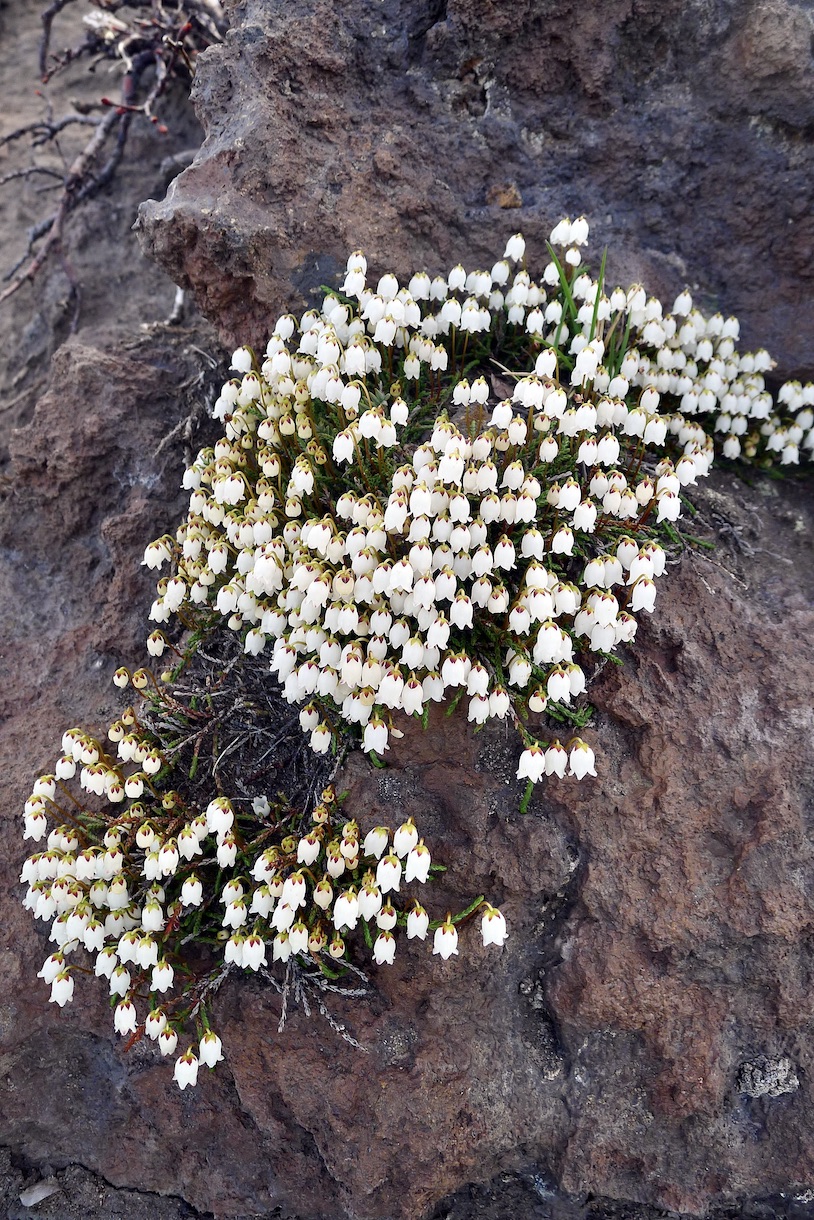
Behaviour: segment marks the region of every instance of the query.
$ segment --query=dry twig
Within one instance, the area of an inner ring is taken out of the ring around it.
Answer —
[[[111,182],[124,156],[133,118],[146,119],[164,134],[167,129],[160,119],[159,104],[173,80],[189,89],[198,53],[223,37],[226,25],[220,0],[100,0],[85,18],[86,29],[83,41],[54,55],[51,51],[53,19],[75,0],[54,0],[42,14],[43,31],[39,52],[39,71],[44,85],[70,65],[84,58],[92,69],[101,58],[120,62],[124,70],[118,100],[100,97],[96,114],[73,111],[55,119],[48,96],[44,96],[46,115],[38,121],[21,126],[0,139],[0,149],[26,142],[30,150],[54,150],[63,161],[64,170],[37,163],[13,167],[0,178],[0,187],[41,175],[62,184],[52,212],[35,221],[27,231],[25,249],[4,276],[0,304],[9,299],[26,283],[33,280],[50,257],[62,249],[66,221],[72,212]],[[59,144],[59,135],[78,125],[93,128],[84,148],[67,164]],[[78,287],[68,270],[74,294],[78,301]]]

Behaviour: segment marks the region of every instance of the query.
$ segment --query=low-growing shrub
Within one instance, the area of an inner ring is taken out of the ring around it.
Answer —
[[[25,837],[45,846],[25,863],[26,905],[50,926],[55,949],[40,972],[58,1005],[71,999],[82,961],[109,983],[118,1033],[155,1038],[163,1054],[174,1053],[182,1032],[198,1040],[176,1060],[175,1078],[183,1089],[222,1057],[221,1041],[209,1026],[210,1000],[230,967],[257,972],[281,961],[298,987],[335,986],[352,937],[381,965],[393,962],[399,937],[426,939],[443,959],[458,953],[458,926],[478,915],[484,944],[504,944],[505,917],[479,895],[464,911],[432,919],[420,899],[401,890],[431,883],[444,843],[426,845],[411,818],[395,830],[371,825],[364,810],[348,809],[335,785],[344,751],[356,741],[378,765],[409,718],[425,719],[432,702],[457,701],[476,730],[490,718],[511,720],[524,743],[517,774],[528,781],[522,809],[543,776],[593,777],[597,759],[583,732],[591,711],[584,697],[597,666],[635,638],[638,615],[651,612],[685,501],[718,452],[756,464],[795,464],[814,447],[814,387],[786,382],[774,400],[764,381],[773,364],[767,352],[739,353],[737,320],[703,316],[685,290],[668,312],[640,286],[611,288],[581,266],[589,226],[582,218],[557,224],[540,277],[525,269],[525,241],[515,234],[491,271],[452,269],[446,277],[418,272],[405,287],[390,273],[369,287],[364,254],[351,254],[341,289],[325,291],[321,309],[278,319],[264,354],[240,347],[214,409],[224,433],[184,474],[190,509],[178,530],[149,544],[144,563],[169,570],[158,582],[147,651],[173,662],[160,676],[120,669],[114,681],[143,695],[108,729],[107,740],[77,729],[66,732],[54,773],[38,779],[25,810]],[[255,790],[267,757],[274,756],[286,790]]]

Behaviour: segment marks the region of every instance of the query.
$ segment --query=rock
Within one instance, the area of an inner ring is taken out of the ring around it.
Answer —
[[[807,1130],[810,1004],[804,984],[814,895],[805,880],[812,855],[801,824],[810,755],[792,772],[781,749],[787,724],[809,741],[811,662],[794,648],[812,627],[811,506],[791,485],[752,493],[721,475],[698,500],[702,521],[726,521],[732,541],[709,558],[685,556],[624,669],[603,673],[596,691],[597,720],[586,733],[598,749],[599,778],[579,785],[553,780],[540,787],[525,818],[516,813],[522,791],[514,776],[520,745],[498,724],[475,736],[461,717],[435,712],[429,733],[413,727],[393,748],[384,773],[354,755],[343,778],[349,807],[370,823],[394,824],[412,812],[448,872],[432,906],[457,911],[476,893],[485,893],[506,911],[511,935],[503,952],[480,948],[477,928],[463,929],[460,956],[442,964],[423,945],[403,946],[393,967],[374,972],[375,993],[365,1001],[322,996],[329,1013],[364,1049],[343,1042],[317,1012],[295,1011],[279,1035],[280,998],[255,979],[226,988],[216,1013],[229,1061],[188,1096],[170,1087],[169,1072],[145,1046],[126,1053],[111,1038],[104,996],[89,989],[63,1014],[50,1009],[33,981],[30,922],[7,885],[9,952],[4,1049],[7,1090],[0,1136],[32,1163],[79,1160],[111,1183],[174,1194],[221,1217],[281,1212],[304,1219],[420,1217],[470,1183],[508,1175],[501,1199],[546,1189],[577,1217],[585,1193],[615,1199],[691,1213],[814,1180]],[[762,1110],[742,1099],[743,1067],[760,1047],[769,1063],[793,1057],[800,1086]],[[85,389],[110,376],[109,361],[73,354]],[[31,480],[38,469],[25,438],[15,446]],[[81,467],[86,438],[76,451],[76,481],[89,477]],[[62,491],[69,516],[71,475],[62,474]],[[45,1089],[52,1101],[44,1111],[30,1102]],[[20,852],[12,822],[6,859]]]
[[[234,5],[227,45],[208,52],[199,68],[194,95],[207,138],[193,166],[174,181],[165,200],[143,205],[139,221],[144,245],[178,282],[191,287],[202,309],[231,341],[264,341],[275,317],[320,283],[333,283],[349,252],[363,246],[374,269],[446,271],[457,262],[492,265],[510,231],[524,231],[533,263],[545,257],[544,240],[560,215],[586,213],[593,226],[593,259],[608,244],[610,276],[641,279],[652,291],[669,296],[689,282],[705,304],[740,316],[746,348],[767,345],[785,375],[814,371],[811,94],[814,83],[810,8],[793,0],[751,0],[740,10],[723,0],[605,0],[600,4],[523,2],[510,5],[493,0],[387,0],[374,6],[299,0],[281,7],[244,0]]]
[[[133,121],[122,160],[112,183],[71,211],[64,228],[59,253],[48,259],[32,284],[27,283],[0,310],[0,385],[4,389],[0,430],[0,469],[8,462],[7,446],[10,430],[30,422],[35,403],[46,389],[51,355],[70,336],[80,335],[93,347],[98,336],[114,323],[132,330],[168,316],[172,307],[173,286],[155,265],[142,256],[132,230],[138,204],[147,196],[160,197],[179,166],[173,159],[184,149],[199,142],[201,136],[192,109],[180,90],[172,90],[164,111],[170,130],[161,134],[146,118]],[[26,124],[44,121],[48,112],[57,120],[75,106],[97,114],[100,95],[113,87],[107,70],[92,72],[79,65],[52,77],[45,96],[39,82],[38,57],[43,28],[41,0],[24,0],[0,7],[0,97],[14,99],[0,117],[0,138]],[[26,252],[26,231],[55,207],[53,185],[42,192],[42,176],[4,183],[0,211],[0,274],[5,289],[7,272]],[[53,28],[52,51],[81,43],[88,31],[80,8],[65,4]],[[48,153],[42,144],[35,155],[22,138],[0,146],[0,179]],[[50,164],[55,169],[61,156],[70,166],[88,141],[88,127],[71,124],[60,133],[59,154]]]
[[[31,1174],[20,1157],[11,1155],[7,1149],[0,1148],[0,1206],[4,1220],[74,1220],[196,1220],[212,1220],[211,1213],[204,1215],[195,1211],[181,1199],[171,1197],[165,1198],[135,1190],[120,1191],[79,1165],[51,1172],[44,1178]]]
[[[20,1203],[27,1208],[34,1206],[48,1198],[59,1191],[60,1187],[58,1183],[52,1179],[44,1179],[20,1192]]]
[[[67,346],[29,428],[13,437],[12,495],[4,509],[8,798],[4,826],[2,1062],[5,1082],[0,1138],[39,1178],[78,1161],[112,1185],[159,1192],[221,1217],[279,1214],[304,1220],[394,1220],[432,1214],[443,1197],[461,1201],[469,1183],[500,1183],[473,1195],[481,1212],[544,1192],[577,1217],[586,1194],[604,1197],[608,1217],[618,1200],[693,1214],[814,1182],[808,1126],[812,1006],[807,987],[814,902],[806,815],[811,769],[811,657],[799,643],[811,637],[813,511],[805,486],[716,475],[697,496],[699,532],[715,530],[722,541],[712,555],[685,554],[622,669],[606,669],[593,689],[598,716],[586,735],[598,750],[598,779],[541,784],[527,816],[518,816],[517,740],[499,724],[474,736],[461,717],[436,712],[429,733],[413,728],[393,746],[383,773],[354,755],[342,780],[360,817],[393,825],[412,811],[448,872],[433,903],[455,911],[480,892],[504,908],[511,932],[503,952],[481,948],[477,928],[464,928],[460,955],[443,964],[423,945],[402,946],[393,967],[374,972],[375,992],[367,1001],[324,995],[326,1008],[363,1050],[342,1041],[318,1012],[294,1011],[279,1035],[280,998],[256,980],[227,986],[215,1011],[229,1061],[182,1095],[148,1046],[126,1052],[113,1038],[103,990],[83,987],[80,1001],[58,1013],[33,975],[48,950],[18,902],[19,809],[33,774],[48,764],[61,728],[112,708],[103,677],[124,654],[137,657],[152,580],[137,564],[143,541],[177,514],[175,463],[163,477],[154,450],[179,411],[173,397],[188,376],[187,354],[154,338],[142,348]],[[742,1064],[791,1060],[800,1087],[770,1101],[742,1097]]]
[[[713,554],[689,553],[671,574],[623,669],[607,668],[593,689],[597,779],[543,783],[524,818],[515,774],[519,745],[497,724],[475,737],[460,717],[435,713],[429,734],[411,728],[379,772],[356,755],[343,778],[353,808],[392,825],[413,811],[447,871],[435,902],[454,911],[482,892],[504,909],[511,929],[504,951],[483,950],[476,927],[463,928],[460,955],[443,964],[423,945],[402,946],[367,1000],[320,994],[328,1014],[362,1049],[342,1039],[318,1008],[296,1009],[279,1035],[280,997],[257,979],[227,984],[215,1009],[229,1059],[181,1095],[150,1047],[114,1040],[103,989],[84,986],[73,1005],[57,1012],[35,974],[49,947],[19,903],[20,804],[70,722],[103,721],[116,705],[107,679],[120,659],[139,660],[153,577],[138,565],[145,542],[177,519],[180,446],[157,450],[189,408],[179,401],[212,337],[154,332],[136,343],[98,329],[62,347],[30,425],[13,435],[1,524],[4,776],[0,1054],[3,1205],[24,1215],[20,1193],[52,1177],[61,1189],[36,1210],[55,1217],[275,1216],[289,1220],[497,1220],[509,1215],[653,1220],[667,1209],[693,1215],[804,1217],[814,1186],[811,1115],[812,763],[813,510],[807,485],[717,474],[699,494],[698,532],[719,539]],[[196,87],[208,143],[165,201],[143,209],[144,240],[231,339],[264,339],[272,316],[339,272],[347,252],[362,243],[379,268],[443,267],[493,256],[509,229],[524,229],[534,258],[560,211],[590,213],[598,241],[612,242],[618,276],[639,275],[660,293],[695,281],[742,317],[747,344],[768,343],[786,373],[811,370],[810,16],[802,4],[752,0],[741,20],[724,0],[598,5],[456,0],[338,7],[316,0],[281,7],[245,0],[227,46],[204,58]]]
[[[167,1073],[140,1072],[134,1093],[127,1081],[130,1066],[109,1038],[107,1004],[101,992],[61,1022],[35,974],[48,942],[19,905],[18,873],[25,852],[20,835],[20,809],[33,776],[51,766],[64,728],[94,716],[103,722],[119,704],[109,680],[122,655],[147,659],[142,638],[154,577],[139,565],[145,541],[173,524],[181,509],[178,490],[182,465],[183,427],[169,446],[161,443],[193,407],[186,397],[190,390],[206,400],[206,381],[200,373],[201,347],[212,345],[212,334],[200,324],[195,331],[155,332],[136,341],[117,332],[97,333],[97,347],[75,340],[58,350],[49,389],[38,402],[31,424],[11,435],[11,467],[0,509],[0,597],[4,626],[1,649],[4,778],[8,795],[0,825],[4,946],[0,954],[4,990],[0,1004],[0,1056],[4,1086],[0,1141],[32,1166],[93,1162],[114,1181],[166,1193],[195,1193],[185,1183],[199,1172],[183,1163],[152,1127]],[[231,1138],[219,1129],[218,1112],[226,1104],[217,1092],[197,1118],[197,1155]],[[234,1170],[229,1169],[216,1191],[228,1200]],[[232,1155],[236,1158],[246,1130],[240,1120]],[[269,1196],[258,1183],[253,1189],[258,1208]],[[180,1110],[172,1121],[184,1129]]]
[[[62,346],[54,359],[50,387],[38,402],[31,423],[10,437],[11,467],[5,483],[0,533],[5,550],[2,598],[7,627],[3,643],[4,654],[16,677],[3,691],[3,715],[18,723],[19,747],[31,738],[26,726],[40,697],[47,701],[60,690],[63,715],[77,718],[91,689],[100,690],[98,670],[105,666],[105,685],[122,649],[144,655],[141,639],[154,580],[140,565],[146,539],[171,526],[182,506],[179,490],[183,443],[180,429],[174,446],[160,448],[186,408],[183,383],[199,376],[199,355],[190,344],[212,342],[212,335],[202,330],[123,342],[121,335],[97,333],[98,347],[76,340]],[[28,753],[28,767],[44,766],[48,757]]]
[[[738,1088],[741,1093],[752,1098],[758,1098],[763,1096],[778,1097],[786,1093],[794,1092],[800,1085],[792,1061],[786,1057],[768,1059],[762,1055],[756,1060],[742,1064],[738,1074]]]
[[[511,951],[484,950],[477,926],[462,931],[460,954],[445,964],[431,954],[431,944],[415,944],[398,952],[393,967],[376,970],[374,1003],[325,1001],[364,1049],[363,1053],[329,1035],[323,1022],[296,1016],[278,1039],[258,1036],[275,1025],[280,1001],[266,989],[251,988],[251,1001],[235,990],[228,1011],[227,1030],[238,1020],[243,1031],[231,1064],[241,1103],[261,1131],[285,1108],[311,1135],[332,1178],[340,1185],[347,1215],[416,1217],[462,1182],[480,1176],[486,1162],[519,1166],[518,1138],[546,1149],[559,1142],[566,1115],[563,1105],[564,1060],[546,1011],[536,1010],[520,993],[522,980],[541,962],[541,944],[521,930],[545,921],[546,907],[570,884],[575,860],[559,827],[540,815],[524,820],[515,814],[523,789],[513,777],[519,750],[503,725],[474,739],[462,716],[433,715],[428,733],[411,731],[392,750],[388,772],[374,771],[362,756],[354,756],[342,782],[350,789],[346,806],[367,825],[397,825],[410,813],[443,863],[461,862],[437,896],[427,892],[434,911],[461,910],[477,895],[486,893],[502,906],[513,927]]]
[[[607,760],[601,800],[571,805],[568,821],[589,861],[561,966],[550,977],[550,1000],[567,1042],[581,1041],[573,1078],[581,1078],[584,1100],[561,1165],[561,1185],[573,1192],[593,1184],[602,1193],[700,1214],[722,1191],[748,1195],[811,1179],[813,1168],[793,1136],[792,1107],[764,1130],[774,1149],[769,1165],[740,1134],[748,1121],[732,1091],[737,1065],[770,1034],[772,1056],[797,1046],[812,1017],[799,972],[806,970],[805,933],[812,917],[812,890],[803,879],[811,851],[806,818],[807,764],[790,766],[788,733],[808,719],[807,654],[801,655],[792,637],[812,616],[812,567],[801,552],[788,566],[783,548],[766,555],[761,546],[785,529],[776,516],[800,522],[800,539],[812,526],[803,498],[783,510],[773,488],[764,487],[752,501],[730,481],[716,484],[698,498],[702,515],[723,512],[743,552],[735,565],[723,554],[687,557],[674,577],[669,601],[649,620],[631,664],[648,654],[646,690],[624,669],[606,675],[595,701],[615,727],[602,735]],[[609,1054],[611,1034],[613,1073],[598,1072],[590,1063]],[[632,1178],[649,1186],[631,1194]]]
[[[612,273],[668,294],[688,281],[742,320],[745,346],[769,345],[785,373],[812,369],[810,312],[811,14],[783,0],[751,3],[743,21],[721,4],[562,5],[471,3],[334,8],[318,0],[276,10],[245,0],[226,47],[210,53],[197,81],[197,105],[207,136],[200,155],[162,202],[141,208],[144,244],[197,298],[230,339],[262,340],[295,289],[332,281],[349,250],[362,245],[376,269],[443,268],[493,259],[506,232],[504,182],[518,189],[510,227],[524,230],[533,260],[558,215],[585,212],[611,249]],[[361,1215],[414,1214],[461,1175],[507,1166],[535,1141],[562,1187],[700,1213],[713,1201],[812,1180],[814,1169],[793,1131],[802,1114],[791,1100],[770,1125],[760,1154],[742,1132],[749,1122],[735,1093],[737,1066],[773,1032],[779,1054],[802,1038],[811,1014],[798,980],[806,974],[803,932],[812,919],[802,770],[784,761],[784,724],[795,724],[797,749],[807,749],[809,660],[798,649],[811,620],[810,545],[796,561],[804,587],[775,553],[767,560],[747,537],[757,521],[775,552],[773,499],[753,509],[730,484],[707,498],[708,513],[731,532],[732,550],[722,564],[687,557],[625,671],[606,673],[597,693],[606,768],[585,797],[554,781],[545,788],[546,821],[564,829],[580,859],[568,912],[540,940],[549,967],[540,986],[529,963],[513,965],[501,989],[544,1016],[537,1040],[502,1011],[500,1078],[514,1080],[534,1045],[538,1068],[532,1117],[524,1109],[527,1090],[511,1089],[523,1119],[494,1094],[488,1131],[479,1126],[478,1091],[470,1085],[453,1118],[442,1087],[432,1109],[447,1114],[446,1138],[426,1116],[429,1079],[438,1074],[438,1027],[424,1021],[409,1046],[410,1079],[391,1102],[386,1086],[347,1093],[348,1053],[341,1049],[328,1106],[277,1080]],[[454,778],[467,749],[444,725],[446,772],[435,743],[410,735],[390,762],[409,759],[414,783],[442,768],[424,792],[424,807],[443,810],[445,838],[457,832],[463,784],[476,847],[470,882],[508,868],[491,838],[483,864],[478,858],[485,828],[475,781]],[[483,1070],[480,1010],[463,1015],[447,991],[437,1009],[458,1022],[452,1078],[463,1062],[474,1080]],[[251,1051],[246,1066],[234,1068],[241,1096],[262,1127],[273,1094],[247,1084],[261,1075]],[[394,1187],[390,1132],[410,1131],[411,1180]],[[523,901],[511,916],[519,940],[535,927],[523,873],[502,882]],[[347,1161],[348,1106],[364,1112],[365,1153]],[[398,964],[382,983],[400,1015],[412,1004]],[[507,765],[505,747],[490,741],[487,766]],[[409,1096],[424,1120],[403,1124]],[[562,1127],[556,1098],[566,1098],[571,1121]],[[743,578],[725,571],[746,556]],[[555,1030],[558,1059],[544,1049]],[[808,531],[811,512],[795,501]]]
[[[390,824],[411,812],[450,869],[440,910],[460,908],[471,894],[485,892],[503,907],[512,932],[500,955],[478,948],[476,930],[463,933],[460,957],[443,966],[408,948],[375,977],[380,996],[372,1009],[343,1003],[336,1014],[369,1053],[363,1056],[340,1042],[326,1051],[323,1037],[299,1014],[272,1048],[259,1033],[273,1023],[279,1004],[267,993],[231,1001],[231,1019],[240,1022],[240,1046],[231,1060],[240,1101],[262,1131],[283,1103],[312,1135],[332,1177],[342,1184],[347,1213],[372,1218],[421,1216],[443,1192],[508,1171],[553,1175],[555,1195],[600,1195],[691,1214],[814,1179],[806,1128],[811,1008],[804,984],[814,900],[804,811],[808,783],[811,661],[794,644],[812,626],[811,506],[791,488],[753,494],[722,475],[698,497],[702,521],[726,513],[733,547],[685,557],[622,670],[605,670],[596,689],[597,719],[589,739],[597,747],[599,778],[579,785],[550,779],[535,796],[527,819],[517,816],[516,746],[499,726],[473,738],[459,717],[436,716],[427,735],[412,729],[390,750],[388,772],[371,771],[359,757],[348,768],[349,806],[359,816]],[[793,1046],[799,1086],[771,1116],[744,1109],[741,1063],[768,1040],[775,1066]],[[788,724],[807,762],[791,771],[783,742]]]

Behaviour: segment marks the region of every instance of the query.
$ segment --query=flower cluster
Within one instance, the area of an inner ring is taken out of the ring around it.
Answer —
[[[144,561],[153,568],[173,563],[173,574],[160,580],[150,616],[157,625],[201,607],[214,607],[253,655],[265,651],[288,700],[302,705],[301,722],[315,751],[327,751],[340,723],[358,725],[365,750],[386,751],[397,711],[420,717],[431,702],[464,696],[471,722],[511,716],[526,742],[518,776],[595,774],[593,750],[579,738],[542,740],[525,726],[529,712],[567,720],[570,703],[585,691],[594,658],[633,640],[640,611],[651,612],[666,556],[655,535],[682,515],[682,495],[712,465],[714,433],[725,432],[724,451],[775,452],[793,462],[793,445],[814,445],[808,408],[791,425],[780,424],[762,376],[772,363],[765,352],[738,356],[736,320],[703,317],[684,291],[669,314],[639,286],[609,291],[580,267],[589,226],[564,220],[551,233],[550,259],[537,281],[521,266],[526,246],[517,234],[490,272],[454,267],[447,277],[416,273],[404,287],[389,273],[369,286],[364,255],[351,255],[341,293],[327,292],[320,311],[280,318],[261,361],[247,348],[238,349],[215,408],[226,435],[199,455],[183,480],[191,493],[188,516],[174,538],[166,536],[148,546]],[[798,406],[814,398],[814,386],[783,390],[781,401]],[[159,656],[167,640],[158,628],[147,644]]]
[[[346,955],[346,938],[359,927],[377,965],[393,963],[399,934],[422,941],[433,931],[433,953],[447,958],[458,952],[457,922],[482,908],[483,944],[502,944],[507,932],[503,915],[480,899],[459,917],[433,922],[419,899],[406,900],[403,887],[430,881],[431,855],[411,817],[394,831],[379,825],[363,834],[357,821],[346,817],[332,784],[325,789],[307,824],[262,796],[242,805],[217,796],[202,811],[159,782],[166,761],[131,707],[110,727],[106,744],[76,728],[65,733],[54,773],[39,778],[25,807],[25,837],[45,846],[25,861],[20,880],[28,886],[24,905],[49,926],[54,949],[38,974],[51,987],[51,1000],[63,1007],[73,997],[76,968],[89,953],[92,963],[83,970],[105,980],[115,998],[114,1029],[123,1036],[152,1038],[165,1056],[175,1052],[183,1032],[196,1029],[197,1052],[192,1045],[176,1062],[175,1077],[181,1088],[195,1083],[200,1061],[212,1067],[223,1057],[221,1042],[208,1025],[207,1002],[230,966],[257,973],[275,962],[338,960]],[[191,932],[197,953],[206,945],[210,961],[204,971],[194,969],[184,948]]]
[[[686,494],[709,470],[716,451],[762,464],[794,464],[814,451],[814,386],[788,382],[773,401],[763,378],[773,365],[766,351],[739,354],[737,320],[704,316],[683,291],[669,312],[639,286],[609,288],[582,267],[589,225],[581,218],[556,225],[541,275],[532,279],[519,233],[490,271],[453,268],[446,277],[417,272],[405,286],[389,273],[370,283],[364,255],[351,254],[341,290],[326,292],[320,309],[279,319],[263,356],[239,347],[214,409],[225,434],[185,471],[190,510],[178,530],[149,544],[143,562],[161,570],[146,648],[153,658],[175,649],[173,617],[188,631],[187,656],[205,633],[239,640],[243,665],[263,666],[308,740],[315,766],[350,732],[377,761],[410,715],[425,720],[431,703],[462,701],[475,730],[491,718],[512,720],[524,743],[516,775],[528,781],[523,806],[540,778],[596,775],[594,748],[572,732],[588,719],[582,700],[598,661],[635,638],[638,614],[651,612]],[[414,821],[363,830],[328,782],[317,805],[296,791],[277,801],[189,789],[201,746],[200,710],[182,701],[170,670],[159,685],[146,671],[120,669],[113,681],[146,693],[141,709],[127,708],[102,741],[79,729],[66,732],[53,774],[39,778],[25,808],[25,838],[44,845],[23,866],[27,908],[49,925],[54,951],[39,971],[59,1006],[72,999],[76,968],[87,953],[115,999],[114,1028],[133,1039],[146,1034],[169,1056],[185,1034],[196,1041],[176,1061],[175,1080],[184,1089],[224,1056],[207,1014],[211,999],[229,969],[267,973],[274,963],[314,963],[326,974],[342,965],[354,932],[380,966],[394,962],[398,936],[431,941],[434,955],[455,956],[460,922],[480,913],[483,944],[504,944],[504,915],[479,897],[459,914],[434,923],[418,898],[403,899],[402,886],[427,884],[437,869]],[[198,718],[183,742],[168,748],[147,710],[162,705],[176,728]],[[188,775],[180,775],[177,752],[194,739]],[[226,792],[215,762],[207,779]]]

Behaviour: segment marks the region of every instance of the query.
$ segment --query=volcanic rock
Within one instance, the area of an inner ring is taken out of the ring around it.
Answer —
[[[717,546],[677,558],[623,668],[606,667],[590,690],[596,713],[584,735],[597,750],[597,779],[540,783],[527,815],[518,814],[517,741],[498,724],[475,736],[457,711],[393,743],[384,772],[353,756],[341,781],[360,819],[395,825],[411,811],[445,873],[428,902],[456,912],[481,893],[506,912],[510,936],[503,951],[482,948],[476,924],[462,927],[460,954],[444,964],[422,944],[401,945],[394,966],[375,970],[367,997],[319,993],[291,1010],[280,1033],[280,996],[259,980],[229,979],[214,1009],[228,1061],[181,1095],[149,1047],[115,1040],[103,991],[88,983],[58,1012],[35,974],[50,946],[19,903],[20,810],[33,777],[53,763],[62,731],[75,722],[103,724],[115,707],[108,676],[119,662],[139,663],[153,580],[138,564],[145,542],[175,523],[188,396],[213,336],[147,331],[136,341],[98,329],[63,346],[29,425],[12,435],[1,527],[4,802],[0,1038],[3,1206],[16,1217],[24,1191],[55,1182],[61,1189],[36,1205],[41,1216],[280,1217],[319,1220],[557,1217],[804,1216],[814,1192],[812,1071],[814,880],[812,874],[814,577],[810,483],[717,473],[699,493],[694,531]],[[378,270],[492,263],[508,233],[523,229],[534,261],[560,213],[585,213],[612,252],[611,273],[666,294],[688,282],[742,320],[745,346],[769,345],[784,376],[812,371],[811,16],[807,6],[779,0],[540,2],[385,0],[380,4],[238,3],[228,43],[202,57],[195,91],[208,138],[194,166],[141,215],[144,241],[231,341],[264,340],[274,318],[338,275],[350,250],[362,245]]]
[[[333,284],[349,252],[361,246],[376,270],[445,272],[455,264],[492,266],[510,232],[524,231],[533,263],[545,257],[544,239],[559,216],[585,214],[592,223],[594,260],[607,243],[610,277],[637,276],[658,295],[697,285],[703,303],[740,317],[746,349],[766,345],[788,374],[814,368],[814,207],[812,14],[808,5],[788,0],[689,0],[605,0],[587,5],[576,0],[382,0],[374,5],[304,0],[278,5],[242,0],[231,8],[233,27],[224,46],[209,50],[199,66],[194,97],[207,137],[192,167],[174,181],[165,199],[141,207],[142,242],[178,283],[191,287],[202,309],[233,342],[264,341],[275,318],[321,283]]]

